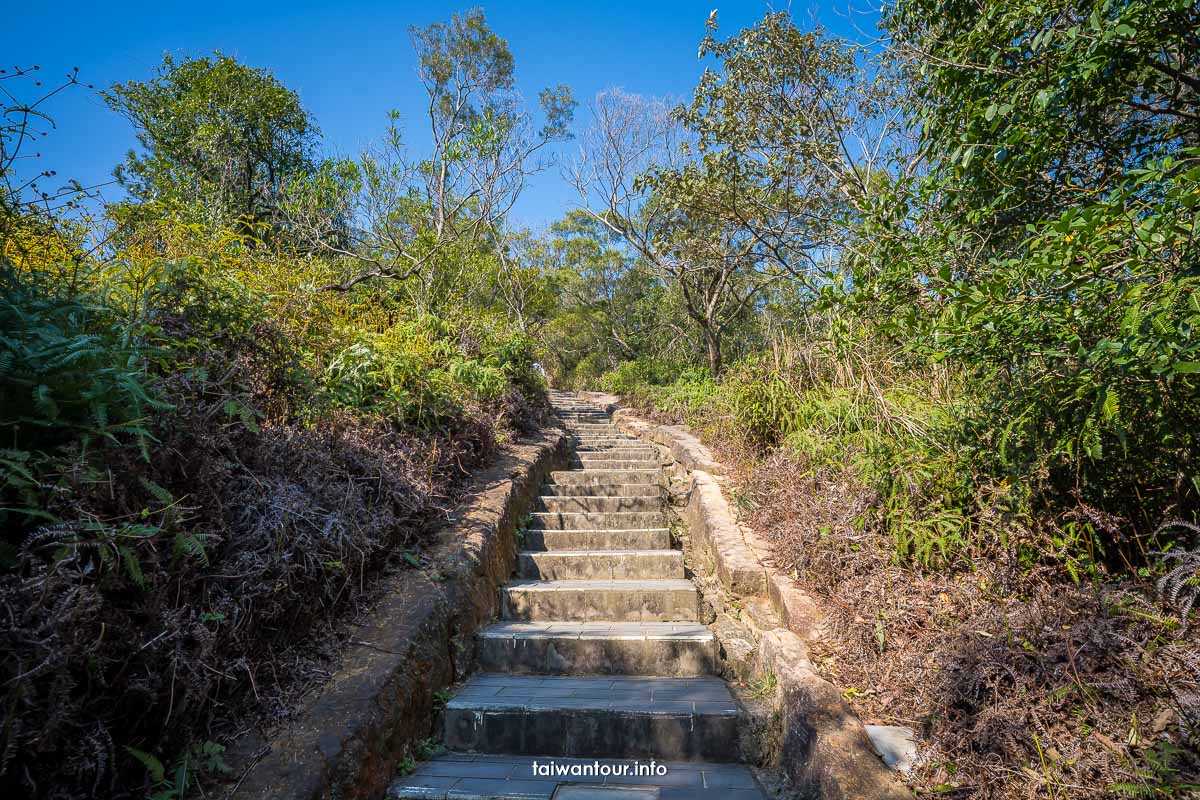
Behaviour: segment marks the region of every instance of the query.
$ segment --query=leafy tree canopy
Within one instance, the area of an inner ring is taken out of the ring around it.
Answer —
[[[275,224],[280,191],[292,179],[308,170],[319,132],[295,92],[282,85],[268,70],[252,68],[217,52],[211,57],[176,59],[167,53],[152,80],[120,83],[101,93],[108,105],[133,123],[144,152],[131,152],[115,173],[136,201],[160,203],[195,220],[219,225],[235,221],[247,232]]]

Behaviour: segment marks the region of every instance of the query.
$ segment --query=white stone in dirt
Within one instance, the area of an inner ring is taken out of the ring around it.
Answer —
[[[914,730],[904,726],[865,725],[866,732],[872,744],[887,766],[891,769],[905,773],[910,772],[915,765],[917,753]]]

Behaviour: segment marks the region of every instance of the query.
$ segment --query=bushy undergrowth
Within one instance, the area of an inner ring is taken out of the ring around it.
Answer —
[[[1145,376],[1125,372],[1126,395],[1139,394],[1140,412],[1112,400],[1112,413],[1096,410],[1093,390],[1076,391],[1074,382],[1044,379],[1036,393],[1018,380],[917,357],[882,340],[847,340],[832,336],[782,345],[732,366],[718,383],[702,370],[664,374],[658,366],[629,362],[599,381],[604,389],[624,394],[631,403],[762,450],[780,447],[802,463],[807,474],[845,471],[870,490],[875,499],[859,523],[876,526],[894,542],[896,559],[931,567],[965,567],[979,554],[997,548],[1013,554],[1022,564],[1055,563],[1077,582],[1100,569],[1126,573],[1145,569],[1159,551],[1188,542],[1173,529],[1158,530],[1165,521],[1194,514],[1199,496],[1190,474],[1198,397],[1194,380],[1154,378],[1153,360],[1144,347]],[[1148,328],[1168,309],[1138,312]],[[1168,354],[1176,349],[1170,336],[1160,336]],[[1032,364],[1015,362],[1011,370],[1034,371]],[[1089,436],[1092,446],[1071,447]],[[1016,402],[1026,409],[1014,419]],[[1166,322],[1154,329],[1174,332]]]
[[[323,264],[258,254],[231,242],[210,257],[176,261],[128,258],[96,266],[77,280],[30,269],[5,271],[0,311],[0,524],[4,529],[0,585],[4,725],[0,733],[0,783],[7,795],[45,798],[175,796],[222,766],[220,742],[246,713],[280,713],[319,657],[333,647],[332,623],[353,608],[373,573],[418,564],[423,543],[454,501],[456,486],[502,442],[535,425],[546,407],[544,386],[532,367],[532,344],[496,318],[416,317],[383,285],[342,293],[312,291],[325,277]]]

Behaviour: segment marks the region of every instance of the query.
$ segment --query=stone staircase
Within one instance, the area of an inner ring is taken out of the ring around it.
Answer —
[[[444,708],[443,740],[449,752],[421,764],[390,787],[391,798],[537,798],[541,800],[701,799],[757,800],[766,796],[748,768],[737,763],[743,710],[717,673],[717,641],[702,621],[698,589],[685,575],[682,551],[672,549],[658,450],[620,432],[604,411],[570,393],[553,393],[551,402],[576,441],[573,468],[552,473],[522,538],[516,579],[502,589],[501,620],[480,633],[478,651],[481,672],[468,680]],[[598,761],[610,774],[594,774]],[[644,774],[633,774],[635,759]],[[549,774],[553,766],[569,774]],[[627,767],[630,774],[610,773]]]

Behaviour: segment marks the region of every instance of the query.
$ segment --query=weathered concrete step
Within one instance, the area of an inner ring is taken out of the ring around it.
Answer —
[[[552,471],[549,476],[552,482],[559,485],[573,485],[580,484],[591,485],[614,484],[658,484],[662,478],[662,469],[653,469],[630,469],[600,470],[602,469]]]
[[[622,530],[529,530],[524,533],[524,547],[526,551],[567,551],[634,550],[665,550],[671,547],[670,533],[668,528],[654,529]]]
[[[598,462],[624,461],[629,462],[642,462],[654,467],[660,466],[659,455],[657,451],[647,451],[642,453],[630,452],[625,448],[616,449],[586,450],[577,450],[573,457],[575,461],[590,464]]]
[[[582,434],[613,434],[620,433],[620,429],[615,424],[601,423],[574,423],[567,426],[569,430]]]
[[[593,512],[646,511],[662,511],[665,502],[661,493],[632,496],[597,496],[567,497],[555,495],[543,495],[538,498],[538,504],[541,510],[552,512]],[[647,491],[643,486],[642,492]]]
[[[518,554],[518,574],[521,578],[536,580],[613,580],[680,579],[685,576],[682,551],[661,549],[641,551],[525,551]]]
[[[661,466],[660,455],[657,451],[648,450],[644,451],[632,450],[628,448],[612,448],[606,447],[584,448],[576,448],[573,458],[579,460],[586,458],[590,460],[600,459],[605,460],[638,460],[650,462],[655,466]]]
[[[689,580],[584,580],[514,581],[501,589],[502,618],[515,621],[639,621],[690,622],[699,620],[699,602],[696,587]]]
[[[541,490],[545,496],[568,497],[581,497],[585,496],[602,497],[630,497],[651,495],[661,496],[661,487],[655,484],[603,484],[595,485],[573,484],[563,485],[550,483],[543,486]]]
[[[661,466],[657,459],[651,460],[613,459],[601,459],[581,458],[577,457],[573,465],[576,469],[589,470],[630,470],[659,469]]]
[[[634,439],[620,439],[612,437],[596,437],[592,438],[580,437],[576,437],[575,441],[576,445],[582,449],[586,449],[586,447],[639,447],[643,446],[640,440]]]
[[[503,622],[491,626],[479,634],[478,651],[481,671],[524,674],[585,674],[648,675],[684,677],[712,674],[718,671],[716,638],[707,627],[697,623],[617,622]]]
[[[470,679],[444,709],[444,742],[451,750],[551,756],[731,761],[739,757],[737,729],[741,714],[726,685],[718,678],[521,676],[485,674]]]
[[[618,441],[583,441],[575,446],[575,453],[596,453],[600,452],[615,453],[623,457],[630,455],[644,456],[659,456],[659,451],[648,445],[639,444],[635,441],[616,440]]]
[[[578,439],[575,444],[576,448],[575,452],[590,452],[626,449],[626,447],[645,447],[635,439]]]
[[[566,529],[621,529],[662,528],[667,526],[666,517],[662,512],[650,511],[622,511],[618,512],[532,512],[529,529],[561,530]]]
[[[493,800],[497,798],[522,798],[526,800],[550,800],[559,786],[571,786],[557,797],[563,800],[733,800],[767,800],[749,768],[741,765],[700,762],[658,762],[653,774],[645,774],[650,764],[630,761],[603,762],[609,774],[597,774],[596,759],[555,758],[552,766],[544,756],[494,755],[450,752],[420,763],[414,772],[393,782],[388,796],[394,800],[408,800],[451,797],[460,800]],[[655,787],[622,795],[621,787]],[[608,787],[590,795],[583,793],[591,787]],[[640,766],[642,774],[635,774],[635,766]]]
[[[575,449],[576,457],[584,460],[607,459],[636,460],[646,460],[658,462],[659,452],[652,448],[608,447],[592,447],[582,446]]]

